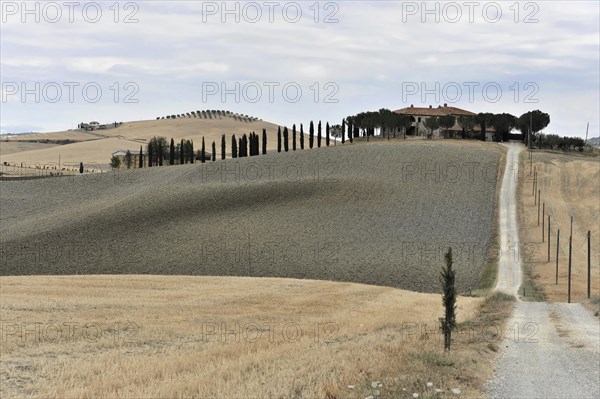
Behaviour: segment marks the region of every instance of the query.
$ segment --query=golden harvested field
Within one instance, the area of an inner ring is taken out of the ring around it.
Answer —
[[[448,389],[459,388],[465,397],[478,396],[485,380],[498,337],[482,343],[483,326],[470,325],[471,338],[457,336],[453,353],[444,354],[442,337],[437,330],[437,318],[442,314],[441,297],[436,294],[421,294],[392,288],[308,280],[217,277],[125,276],[76,276],[0,277],[2,300],[2,345],[0,351],[0,383],[2,397],[116,398],[163,397],[334,397],[363,398],[378,389],[383,397],[412,397],[413,392],[436,397],[452,396]],[[459,297],[457,314],[460,322],[474,317],[482,299]],[[379,382],[383,386],[371,387],[372,382]],[[426,382],[433,382],[433,387],[427,389]],[[435,394],[433,389],[442,389],[443,393]]]
[[[6,141],[2,140],[0,143],[0,158],[5,155],[28,151],[51,148],[57,146],[57,144],[43,143],[34,142],[26,141]]]
[[[534,279],[542,288],[549,301],[566,302],[568,289],[568,253],[570,222],[570,217],[573,216],[572,297],[571,302],[583,302],[587,300],[587,231],[591,230],[591,296],[600,296],[600,158],[571,154],[540,152],[533,152],[533,165],[538,170],[538,187],[541,192],[541,204],[545,203],[544,234],[544,242],[542,242],[542,219],[538,227],[538,210],[533,194],[533,179],[529,175],[529,161],[524,150],[519,192],[519,214],[521,243],[527,247],[523,249],[523,260],[531,267]],[[557,231],[560,227],[560,238],[558,285],[556,283],[556,249]],[[547,220],[550,214],[551,232],[550,236],[551,244],[550,263],[547,257]],[[540,218],[544,207],[540,207]]]

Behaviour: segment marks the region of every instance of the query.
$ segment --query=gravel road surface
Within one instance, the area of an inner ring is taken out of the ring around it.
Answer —
[[[507,333],[503,340],[502,351],[494,378],[487,385],[487,394],[493,398],[600,398],[600,327],[599,320],[580,304],[519,302],[512,317],[508,324]],[[515,209],[516,187],[515,181],[512,177],[518,175],[510,169],[523,148],[521,144],[511,143],[508,150],[506,171],[503,182],[500,203],[500,219],[502,254],[510,254],[511,244],[518,243],[517,224]],[[517,294],[521,279],[520,262],[506,256],[499,264],[498,281],[497,290]]]

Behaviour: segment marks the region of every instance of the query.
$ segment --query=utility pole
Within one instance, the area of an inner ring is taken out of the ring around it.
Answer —
[[[589,126],[589,122],[587,123],[586,134],[586,139],[585,144],[587,144],[588,138]]]

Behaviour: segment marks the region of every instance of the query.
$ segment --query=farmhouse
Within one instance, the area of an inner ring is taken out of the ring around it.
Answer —
[[[119,150],[112,153],[112,156],[118,158],[120,161],[120,168],[126,168],[127,166],[125,161],[127,150]],[[131,161],[130,168],[139,168],[139,149],[135,150],[129,150],[131,157]],[[146,160],[144,155],[144,166],[146,166]]]
[[[409,135],[422,136],[427,134],[429,130],[425,125],[425,121],[429,118],[433,116],[441,117],[449,114],[456,117],[455,125],[448,130],[449,135],[453,137],[462,133],[463,128],[459,123],[458,118],[462,116],[475,117],[477,113],[455,107],[449,106],[446,103],[435,108],[431,105],[428,107],[414,107],[414,105],[393,111],[408,116],[412,119],[412,126],[405,133]],[[495,130],[491,127],[486,127],[486,141],[492,141]],[[447,131],[443,127],[433,131],[434,137],[439,137],[441,133]],[[481,132],[480,126],[476,124],[473,127],[473,132],[477,134]]]

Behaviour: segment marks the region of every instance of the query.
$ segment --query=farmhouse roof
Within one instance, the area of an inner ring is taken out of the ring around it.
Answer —
[[[128,150],[119,150],[112,153],[113,156],[122,156],[126,155],[127,151]],[[139,150],[129,150],[132,156],[134,155],[138,155],[139,154]]]
[[[470,111],[469,111],[455,107],[447,106],[447,104],[442,105],[435,108],[430,105],[429,107],[416,107],[412,106],[396,110],[394,112],[406,115],[431,116],[442,116],[450,114],[456,116],[475,116],[476,114]]]

